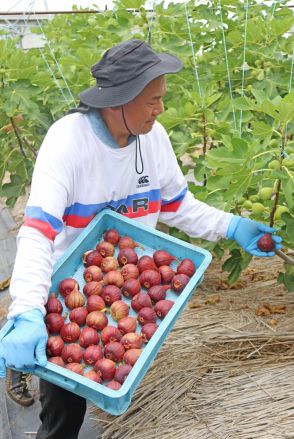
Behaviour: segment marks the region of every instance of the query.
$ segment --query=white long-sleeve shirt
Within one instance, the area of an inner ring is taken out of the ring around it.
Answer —
[[[51,282],[51,277],[54,263],[100,210],[109,207],[128,217],[155,228],[158,220],[170,226],[175,226],[192,237],[199,237],[212,241],[225,237],[232,215],[217,209],[197,200],[187,189],[187,184],[178,164],[167,134],[163,127],[157,121],[148,134],[140,135],[140,141],[144,171],[142,176],[135,171],[136,143],[134,138],[125,148],[118,148],[100,117],[97,111],[87,114],[75,113],[64,117],[52,125],[47,134],[38,154],[33,175],[30,195],[25,212],[25,220],[17,236],[18,249],[10,287],[12,301],[7,318],[12,318],[35,307],[44,313]]]

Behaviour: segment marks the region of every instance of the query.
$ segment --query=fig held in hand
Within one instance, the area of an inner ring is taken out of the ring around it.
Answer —
[[[258,249],[264,252],[269,252],[274,250],[275,248],[275,243],[270,233],[265,233],[257,242]]]

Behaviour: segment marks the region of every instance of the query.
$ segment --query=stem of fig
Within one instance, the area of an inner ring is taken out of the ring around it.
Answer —
[[[294,265],[294,259],[284,253],[280,250],[275,250],[276,255],[278,256],[290,265]]]

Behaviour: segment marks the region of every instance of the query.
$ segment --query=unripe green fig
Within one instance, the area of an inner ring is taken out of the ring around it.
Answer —
[[[242,203],[242,207],[246,208],[247,209],[251,209],[252,207],[252,202],[249,200],[245,200],[243,204]]]
[[[271,147],[279,147],[280,145],[280,141],[277,139],[272,139],[269,144]]]
[[[251,195],[249,198],[249,199],[251,202],[255,202],[258,201],[258,196],[256,195]]]
[[[272,193],[273,193],[273,189],[270,187],[264,187],[260,189],[258,193],[258,197],[262,200],[267,200],[271,199]]]
[[[252,204],[252,212],[258,214],[258,213],[262,213],[265,209],[265,207],[260,203],[256,202]]]
[[[286,212],[289,212],[289,210],[287,206],[285,206],[279,205],[276,210],[274,216],[274,220],[278,220],[280,219],[282,214]]]
[[[288,168],[290,168],[294,167],[294,160],[290,158],[287,158],[283,159],[282,165]]]
[[[268,164],[268,168],[271,169],[278,169],[280,166],[280,162],[277,160],[273,160]]]

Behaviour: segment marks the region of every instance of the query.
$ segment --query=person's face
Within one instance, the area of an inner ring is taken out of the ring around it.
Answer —
[[[163,112],[164,108],[162,99],[166,92],[166,82],[164,76],[161,76],[151,81],[136,98],[123,106],[126,122],[132,134],[138,135],[148,133],[152,128],[157,116]]]

